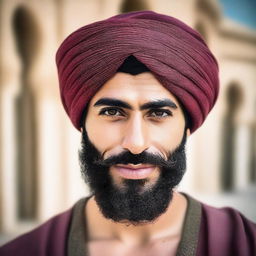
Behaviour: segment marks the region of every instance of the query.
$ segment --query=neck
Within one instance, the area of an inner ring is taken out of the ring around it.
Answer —
[[[85,212],[87,225],[88,237],[89,241],[98,240],[117,240],[125,243],[134,244],[141,244],[146,243],[160,239],[168,237],[180,237],[187,207],[187,202],[185,197],[181,193],[174,192],[172,200],[169,205],[165,213],[160,216],[153,222],[144,223],[140,225],[135,226],[128,223],[122,223],[114,222],[110,220],[105,218],[101,213],[94,198],[95,197],[90,198],[86,206]]]

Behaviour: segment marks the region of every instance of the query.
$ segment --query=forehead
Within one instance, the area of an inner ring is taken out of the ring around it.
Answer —
[[[171,100],[179,106],[179,104],[175,96],[170,92],[155,78],[153,74],[149,72],[145,72],[137,75],[133,75],[125,73],[118,72],[108,81],[104,84],[101,88],[94,96],[91,101],[92,104],[96,102],[99,99],[104,97],[121,99],[130,102],[131,104],[136,103],[143,103],[150,100],[157,100],[167,98]]]

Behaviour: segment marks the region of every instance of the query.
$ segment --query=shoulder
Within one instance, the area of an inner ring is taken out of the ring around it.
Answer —
[[[201,203],[202,207],[202,213],[200,231],[198,250],[202,253],[197,255],[217,255],[222,256],[232,255],[243,256],[256,255],[256,224],[249,220],[238,211],[234,209],[229,207],[221,208],[217,208]]]
[[[41,225],[35,229],[17,238],[0,248],[0,255],[3,256],[15,256],[13,255],[26,256],[34,255],[41,256],[59,256],[64,255],[66,241],[68,232],[68,228],[70,224],[72,209],[57,215]]]
[[[210,206],[205,204],[201,204],[202,206],[202,219],[208,225],[215,231],[219,230],[220,226],[222,230],[222,231],[226,233],[228,233],[231,231],[235,231],[241,233],[245,233],[248,235],[250,234],[255,236],[256,234],[256,224],[251,221],[248,219],[242,214],[237,210],[230,207],[218,208]]]

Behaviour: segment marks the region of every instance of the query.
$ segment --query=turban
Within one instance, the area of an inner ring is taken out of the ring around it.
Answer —
[[[158,81],[174,95],[188,113],[190,120],[190,129],[193,133],[203,122],[215,103],[219,91],[218,68],[217,61],[198,32],[194,30],[182,22],[175,18],[150,11],[141,11],[122,14],[81,27],[66,38],[60,46],[56,55],[56,62],[58,71],[61,99],[65,109],[72,122],[77,129],[82,128],[81,120],[86,106],[99,89],[115,74],[126,58],[133,56],[147,67],[154,75]]]

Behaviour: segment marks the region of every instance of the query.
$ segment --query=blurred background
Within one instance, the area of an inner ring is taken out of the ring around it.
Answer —
[[[81,178],[78,160],[78,149],[80,145],[80,134],[72,125],[65,113],[60,101],[55,63],[55,52],[64,38],[76,29],[87,24],[119,13],[146,9],[177,17],[201,33],[219,61],[221,89],[218,101],[202,127],[189,138],[187,149],[188,157],[188,170],[178,190],[186,192],[204,202],[216,206],[231,206],[237,208],[250,219],[256,221],[255,199],[256,195],[256,14],[256,2],[252,0],[143,0],[0,0],[0,7],[0,215],[0,244],[36,226],[55,214],[70,207],[81,197],[87,195],[88,191]]]

